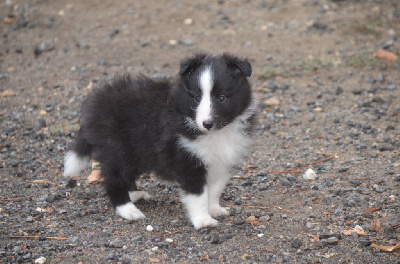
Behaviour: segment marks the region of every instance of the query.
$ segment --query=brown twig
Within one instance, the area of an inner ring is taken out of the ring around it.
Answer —
[[[166,231],[168,234],[169,235],[175,234],[183,231],[184,230],[178,229],[180,230],[172,231],[173,232]]]
[[[285,212],[290,214],[294,215],[296,214],[288,210],[284,209],[279,206],[275,206],[265,207],[250,205],[246,204],[242,204],[242,206],[254,208],[261,209],[278,209]]]
[[[275,171],[266,171],[266,173],[282,174],[287,173],[301,173],[302,171],[303,170],[288,169],[289,170]]]
[[[258,91],[269,92],[272,91],[268,88],[257,87],[253,87],[252,89]]]
[[[260,252],[264,252],[275,253],[275,250],[271,249],[261,249]]]
[[[19,239],[22,238],[37,239],[41,237],[39,236],[8,236],[8,238],[15,238]],[[71,238],[61,237],[43,237],[46,239],[62,240],[68,240]]]
[[[31,197],[33,195],[31,195],[24,197],[10,198],[4,198],[0,199],[0,200],[5,202],[10,201],[16,201],[23,200],[23,199]]]

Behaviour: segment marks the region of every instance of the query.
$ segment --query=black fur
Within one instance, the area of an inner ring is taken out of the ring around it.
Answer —
[[[76,153],[80,158],[87,157],[100,163],[101,175],[104,179],[104,186],[114,206],[125,204],[130,200],[128,192],[137,190],[136,181],[141,174],[153,172],[160,177],[167,180],[176,181],[186,193],[195,194],[201,194],[206,183],[207,166],[200,158],[179,145],[179,138],[183,137],[194,140],[205,133],[187,124],[187,118],[195,119],[197,103],[193,98],[201,93],[198,81],[200,72],[205,67],[212,67],[215,81],[211,96],[214,105],[215,129],[221,129],[229,124],[249,107],[251,100],[251,86],[246,77],[251,76],[251,66],[249,62],[228,54],[220,56],[211,56],[207,54],[197,54],[182,62],[177,79],[173,82],[166,80],[153,80],[143,76],[132,79],[128,76],[117,78],[113,83],[94,89],[82,107],[81,128],[75,140],[71,145],[70,150]],[[253,124],[254,114],[247,119],[248,125],[245,133],[249,133]],[[227,96],[223,103],[218,101],[221,95]]]

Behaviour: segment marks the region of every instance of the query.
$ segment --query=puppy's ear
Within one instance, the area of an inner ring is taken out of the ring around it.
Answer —
[[[193,56],[182,61],[180,66],[179,75],[182,76],[192,73],[199,67],[205,58],[206,58],[207,54],[203,53],[197,53],[199,54],[194,54]]]
[[[246,59],[242,59],[227,53],[223,53],[223,58],[228,66],[229,67],[235,69],[235,70],[240,72],[243,75],[247,77],[250,77],[252,72],[252,68],[250,62]]]

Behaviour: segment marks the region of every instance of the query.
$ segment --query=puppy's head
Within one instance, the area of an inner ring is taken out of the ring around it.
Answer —
[[[178,83],[175,96],[176,100],[176,107],[179,113],[185,116],[185,120],[190,127],[205,133],[221,129],[230,123],[248,107],[251,101],[251,86],[247,78],[251,75],[251,66],[247,59],[242,59],[226,53],[218,56],[214,56],[201,53],[182,61],[179,73]]]

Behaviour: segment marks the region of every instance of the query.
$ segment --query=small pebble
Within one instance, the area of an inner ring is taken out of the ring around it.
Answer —
[[[210,243],[213,244],[220,244],[221,242],[220,236],[217,234],[215,233],[211,235],[209,241],[210,239]]]
[[[309,168],[303,175],[303,178],[309,180],[314,180],[316,178],[316,174],[313,170]]]
[[[187,25],[192,25],[193,23],[193,19],[189,18],[187,18],[184,20],[184,24]]]
[[[159,246],[156,246],[152,248],[151,249],[152,252],[157,252],[159,248],[157,247]]]
[[[146,230],[150,232],[153,231],[153,227],[151,225],[147,225],[146,228]]]
[[[240,207],[234,207],[233,212],[235,215],[238,215],[242,213],[242,208]]]
[[[42,264],[46,262],[46,258],[44,257],[40,257],[36,259],[35,260],[35,264]]]
[[[51,39],[46,39],[48,40],[45,40],[39,45],[39,49],[41,52],[45,52],[50,51],[54,49],[54,41]]]
[[[296,239],[291,242],[291,246],[296,249],[300,248],[302,244],[302,242],[300,240]]]
[[[325,244],[334,245],[338,244],[339,240],[337,237],[329,237],[325,242],[327,243]]]
[[[183,39],[185,40],[180,40],[178,43],[185,46],[192,46],[194,44],[192,40],[188,39]]]

